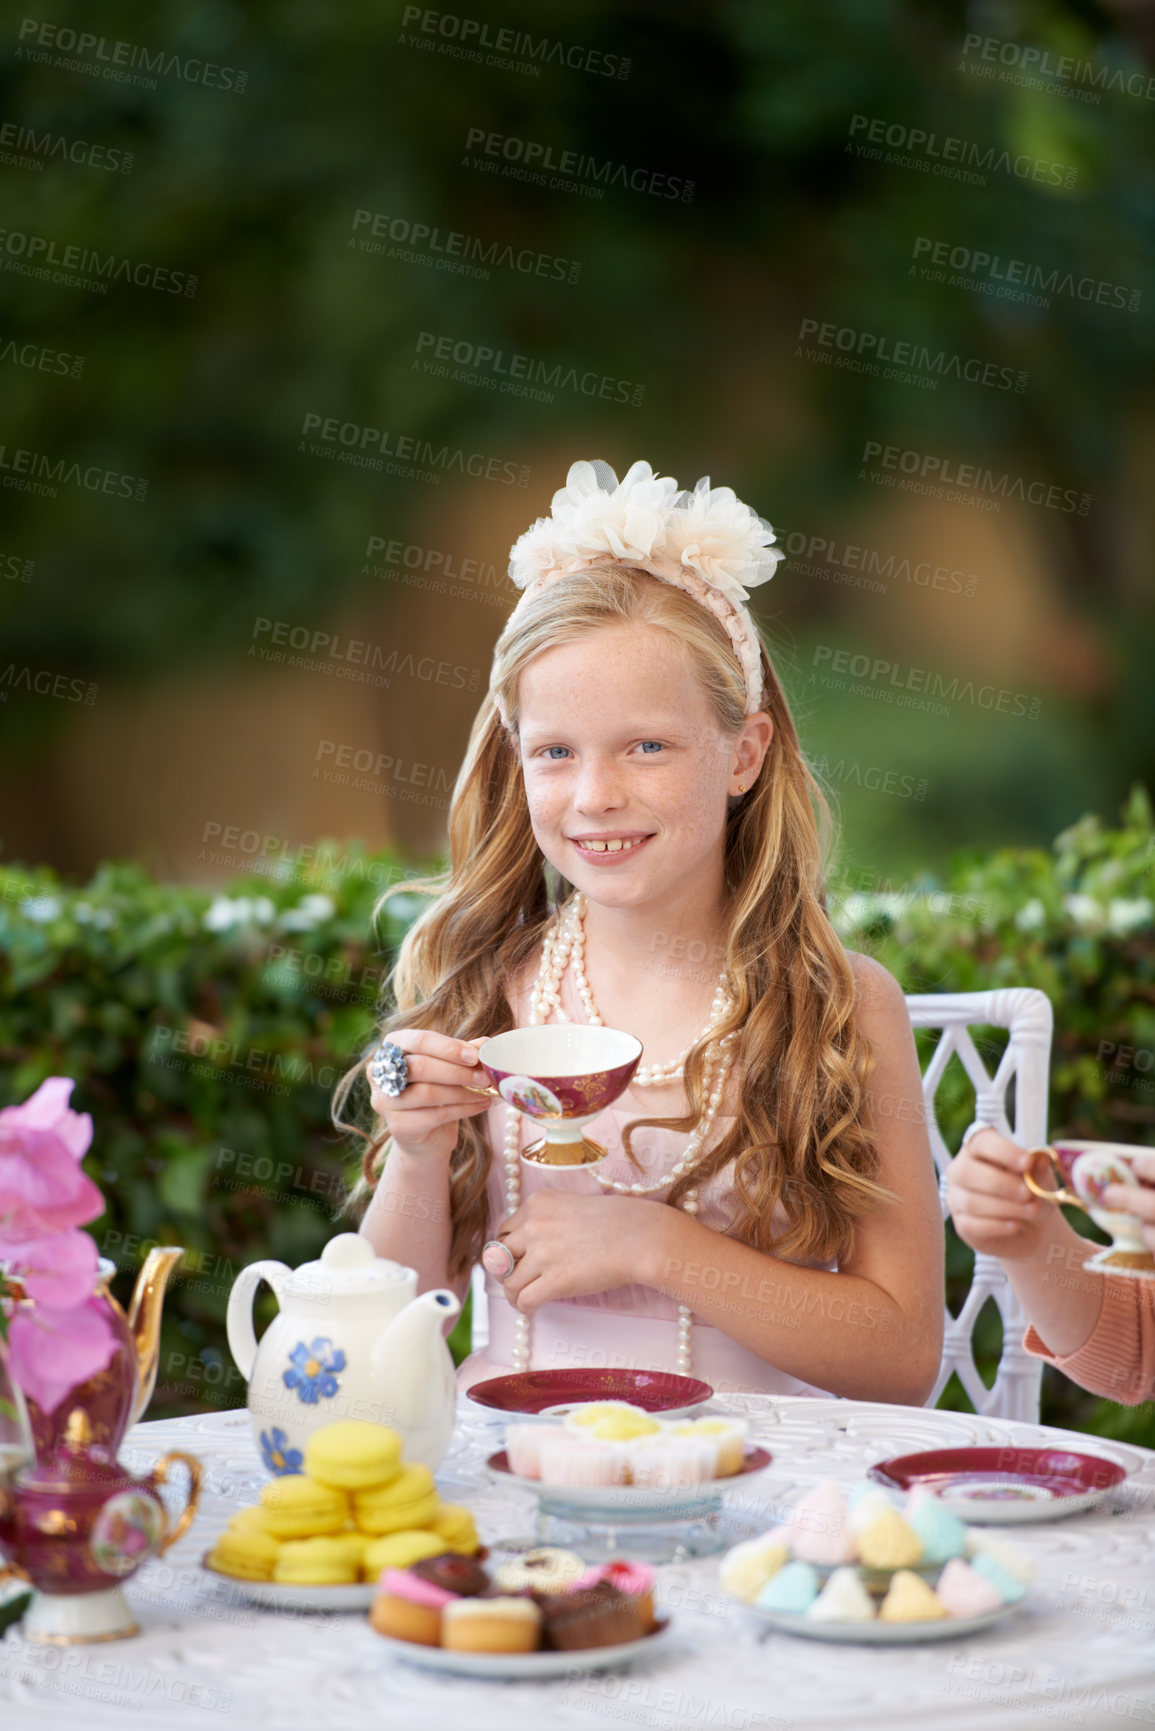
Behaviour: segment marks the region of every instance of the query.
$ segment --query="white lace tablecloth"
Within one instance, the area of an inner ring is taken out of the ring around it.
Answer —
[[[673,1638],[661,1651],[619,1672],[574,1672],[559,1681],[499,1683],[435,1676],[394,1660],[361,1614],[287,1616],[257,1609],[199,1569],[199,1559],[234,1508],[255,1500],[264,1481],[244,1410],[142,1424],[128,1437],[121,1459],[138,1472],[176,1446],[197,1454],[206,1466],[201,1512],[188,1535],[163,1558],[150,1563],[126,1588],[142,1632],[116,1643],[59,1649],[25,1644],[17,1626],[0,1643],[0,1725],[6,1730],[225,1725],[240,1731],[382,1731],[508,1731],[641,1725],[656,1731],[860,1730],[864,1727],[944,1731],[1034,1731],[1035,1727],[1155,1725],[1155,1453],[1074,1433],[960,1414],[850,1402],[746,1396],[740,1406],[774,1463],[743,1495],[737,1516],[761,1531],[805,1488],[823,1477],[850,1483],[879,1458],[923,1448],[985,1443],[1082,1448],[1124,1464],[1130,1479],[1094,1512],[1008,1531],[1037,1561],[1039,1574],[1028,1601],[1005,1624],[968,1639],[890,1649],[817,1643],[773,1632],[718,1591],[716,1557],[659,1568],[659,1596],[673,1622]],[[453,1449],[437,1478],[445,1499],[470,1505],[485,1540],[532,1531],[534,1505],[527,1493],[494,1485],[484,1470],[484,1457],[500,1444],[501,1419],[462,1399]]]

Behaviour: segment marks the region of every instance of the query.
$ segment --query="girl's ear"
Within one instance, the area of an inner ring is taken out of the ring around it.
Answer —
[[[743,729],[735,741],[733,773],[734,786],[730,792],[747,791],[759,775],[773,736],[774,725],[770,716],[763,711],[746,718]]]

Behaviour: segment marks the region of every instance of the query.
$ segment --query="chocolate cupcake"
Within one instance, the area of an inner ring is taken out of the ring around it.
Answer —
[[[598,1648],[641,1639],[646,1630],[637,1600],[623,1593],[611,1584],[603,1581],[591,1586],[556,1594],[536,1595],[543,1614],[543,1647],[564,1651]]]
[[[479,1597],[491,1587],[490,1576],[473,1558],[452,1552],[445,1553],[419,1560],[411,1566],[410,1572],[421,1579],[445,1591],[464,1597]]]

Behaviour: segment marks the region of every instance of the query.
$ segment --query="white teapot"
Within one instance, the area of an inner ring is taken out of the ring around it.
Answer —
[[[276,1475],[303,1471],[303,1444],[312,1431],[337,1420],[358,1419],[389,1425],[401,1435],[405,1460],[437,1468],[447,1449],[455,1420],[456,1386],[452,1360],[442,1326],[461,1311],[457,1296],[443,1288],[416,1296],[417,1272],[376,1255],[367,1240],[356,1232],[334,1236],[318,1259],[293,1271],[277,1260],[257,1261],[244,1269],[234,1284],[227,1309],[227,1336],[233,1357],[248,1382],[248,1406],[257,1445],[265,1465]],[[271,1284],[281,1309],[257,1344],[252,1321],[253,1296],[261,1278]]]

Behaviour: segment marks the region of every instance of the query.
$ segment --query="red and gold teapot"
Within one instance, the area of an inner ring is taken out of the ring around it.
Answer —
[[[109,1450],[95,1443],[87,1412],[78,1405],[68,1415],[63,1441],[0,1484],[0,1550],[8,1561],[6,1572],[27,1580],[36,1589],[23,1621],[23,1634],[27,1640],[56,1644],[110,1640],[139,1632],[121,1587],[150,1557],[164,1553],[186,1530],[195,1516],[202,1472],[197,1458],[179,1451],[167,1453],[147,1477],[137,1477],[122,1468]],[[157,1491],[175,1461],[183,1463],[189,1473],[189,1492],[182,1514],[172,1523]]]

